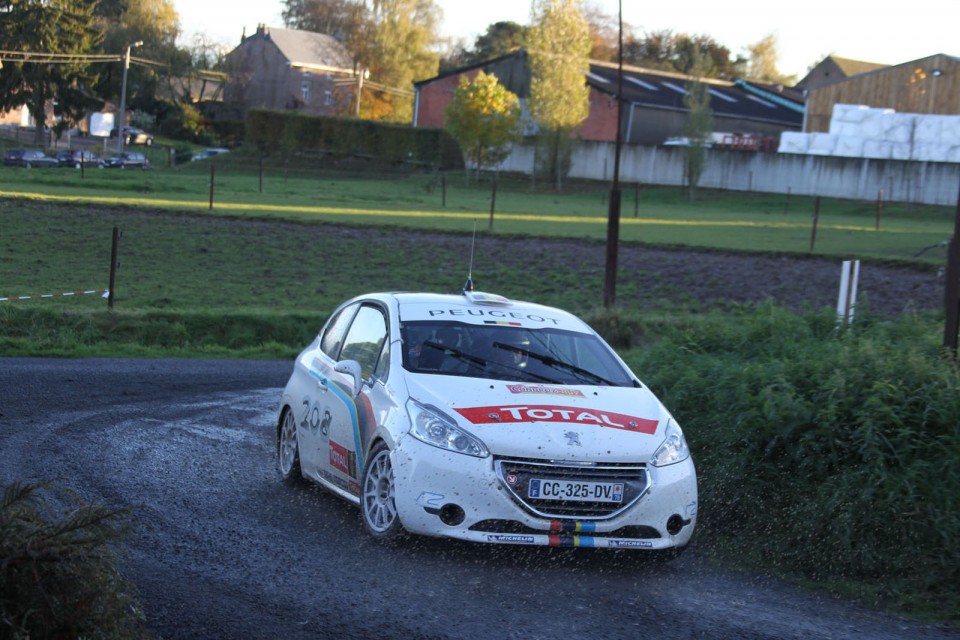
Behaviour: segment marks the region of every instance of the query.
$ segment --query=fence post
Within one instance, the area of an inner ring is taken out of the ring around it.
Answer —
[[[118,227],[114,225],[112,233],[112,240],[111,257],[109,281],[108,306],[109,310],[113,308],[115,297],[115,291],[116,273],[118,266],[118,247],[120,235]]]
[[[875,229],[878,230],[880,229],[880,224],[881,212],[883,204],[883,190],[881,187],[878,191],[876,206],[876,216]]]
[[[214,206],[214,190],[215,172],[215,168],[213,164],[211,164],[210,169],[209,199],[209,209],[212,210]]]
[[[815,206],[812,223],[812,231],[809,251],[813,253],[815,246],[819,213],[820,213],[821,197],[817,196],[815,200]]]
[[[494,214],[495,210],[496,199],[497,185],[496,176],[494,176],[492,180],[492,187],[491,202],[489,224],[489,229],[493,229]]]
[[[949,350],[955,361],[957,357],[958,343],[958,333],[960,333],[960,193],[958,193],[958,200],[955,217],[955,226],[954,233],[949,245],[947,255],[947,263],[945,275],[945,304],[946,318],[944,336],[944,347]]]
[[[639,213],[639,208],[640,188],[641,190],[640,182],[635,183],[635,192],[634,213],[634,217],[637,218]]]

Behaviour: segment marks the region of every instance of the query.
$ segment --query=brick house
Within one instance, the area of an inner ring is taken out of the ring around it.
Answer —
[[[776,137],[783,131],[800,131],[803,124],[803,99],[800,93],[783,87],[738,81],[734,82],[705,78],[711,98],[715,131],[737,136],[764,138]],[[683,104],[684,84],[694,80],[691,76],[624,65],[623,97],[625,108],[622,120],[623,141],[633,144],[660,144],[671,138],[683,136],[688,111]],[[445,125],[444,110],[450,102],[461,77],[474,78],[479,71],[496,75],[501,84],[516,94],[524,106],[530,92],[530,74],[527,54],[522,48],[514,52],[476,65],[459,69],[416,83],[414,127],[441,127]],[[592,60],[585,80],[589,88],[590,114],[575,133],[583,140],[610,142],[616,140],[618,65]]]
[[[343,44],[328,35],[296,30],[271,28],[261,24],[254,35],[242,38],[241,44],[228,54],[230,77],[224,88],[224,100],[227,106],[236,108],[241,114],[252,108],[293,109],[316,115],[341,115],[348,112],[353,99],[356,76],[352,56]]]

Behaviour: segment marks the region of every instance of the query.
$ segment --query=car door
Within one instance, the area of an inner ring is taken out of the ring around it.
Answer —
[[[302,353],[295,369],[298,374],[297,394],[292,400],[297,421],[301,464],[304,473],[326,483],[334,483],[327,471],[329,454],[329,428],[335,413],[339,414],[346,410],[336,391],[331,392],[331,387],[336,388],[333,378],[338,375],[334,368],[342,346],[344,337],[360,304],[349,304],[335,312],[311,348]]]
[[[327,472],[339,486],[344,486],[352,494],[358,496],[360,492],[359,478],[362,472],[366,447],[376,427],[375,408],[377,395],[388,372],[389,354],[388,324],[386,310],[376,303],[368,302],[360,306],[344,338],[339,357],[340,362],[353,361],[359,364],[361,381],[357,388],[351,374],[346,373],[334,379],[335,384],[331,387],[332,395],[342,402],[331,413],[328,447]]]

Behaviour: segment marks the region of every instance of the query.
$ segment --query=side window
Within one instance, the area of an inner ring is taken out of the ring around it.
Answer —
[[[351,305],[344,308],[333,318],[329,322],[321,338],[320,349],[328,356],[334,360],[338,360],[339,355],[344,336],[357,309],[357,305]]]
[[[358,361],[361,367],[362,375],[365,380],[370,378],[376,369],[387,335],[387,326],[384,314],[378,307],[365,305],[361,307],[357,313],[344,341],[341,353],[340,360],[352,359]]]

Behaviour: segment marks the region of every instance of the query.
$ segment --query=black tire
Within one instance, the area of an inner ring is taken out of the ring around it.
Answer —
[[[394,476],[388,447],[381,441],[374,446],[365,465],[361,482],[361,516],[365,528],[370,535],[381,543],[390,544],[399,540],[406,535],[397,512],[394,495],[395,491]]]
[[[303,478],[299,457],[299,451],[296,422],[293,412],[288,406],[282,414],[277,431],[277,455],[278,467],[282,480],[288,484],[296,484],[302,482]]]

